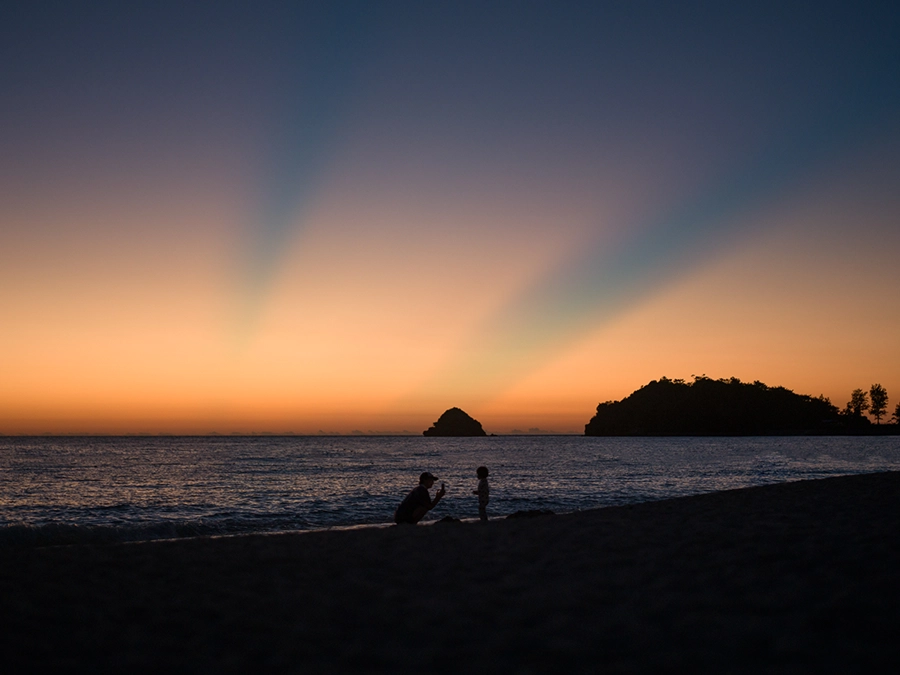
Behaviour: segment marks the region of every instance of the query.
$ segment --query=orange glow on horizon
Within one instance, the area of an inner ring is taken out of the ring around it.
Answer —
[[[586,245],[616,246],[622,233],[604,223],[619,222],[620,203],[605,212],[591,193],[559,210],[552,201],[492,194],[475,180],[462,184],[460,199],[440,201],[437,192],[403,200],[405,185],[378,175],[371,190],[340,187],[352,172],[333,177],[284,249],[282,262],[259,300],[258,314],[244,334],[236,328],[242,221],[251,210],[237,186],[233,194],[180,194],[148,211],[132,200],[19,205],[0,215],[17,235],[0,234],[0,434],[77,433],[422,433],[447,407],[461,406],[492,434],[531,429],[579,434],[600,401],[621,399],[654,378],[737,377],[812,395],[824,394],[842,408],[853,389],[879,382],[889,391],[891,412],[900,396],[900,362],[896,349],[900,312],[893,296],[900,283],[897,192],[887,191],[884,169],[899,152],[896,141],[868,152],[794,197],[753,216],[744,238],[594,323],[550,354],[521,355],[522,375],[488,391],[462,380],[457,390],[445,391],[434,380],[468,348],[487,340],[485,323],[512,297],[525,292]],[[866,223],[863,235],[853,224]]]

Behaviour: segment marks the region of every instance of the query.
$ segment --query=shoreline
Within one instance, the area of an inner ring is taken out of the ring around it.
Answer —
[[[21,524],[8,524],[0,527],[0,548],[47,548],[71,546],[100,546],[137,545],[164,542],[181,542],[249,537],[290,536],[329,532],[358,531],[393,528],[396,524],[390,520],[378,522],[345,523],[305,528],[192,533],[178,535],[150,536],[143,538],[120,538],[121,525],[58,523],[47,523],[39,525]],[[686,498],[773,485],[801,482],[808,479],[791,479],[787,480],[724,490],[714,490],[673,497],[663,497],[628,503],[613,504],[569,511],[558,511],[546,510],[547,515],[565,516]],[[192,523],[162,521],[157,523],[140,523],[124,529],[127,536],[133,531],[183,528],[186,532],[198,527]],[[455,523],[472,524],[479,522],[479,518],[472,516],[457,517],[450,515],[438,515],[426,514],[426,519],[419,522],[418,526],[427,527],[439,524],[448,525],[448,518]],[[527,509],[504,514],[492,513],[490,520],[496,522],[534,515]],[[829,478],[869,474],[841,474]]]
[[[88,667],[100,670],[142,669],[299,672],[393,672],[409,666],[503,672],[547,672],[565,668],[573,672],[655,672],[678,669],[706,672],[840,672],[870,670],[896,663],[900,553],[895,544],[900,518],[900,472],[883,472],[768,485],[559,515],[477,522],[431,523],[427,526],[338,529],[95,545],[0,549],[0,586],[13,624],[1,638],[13,669]]]

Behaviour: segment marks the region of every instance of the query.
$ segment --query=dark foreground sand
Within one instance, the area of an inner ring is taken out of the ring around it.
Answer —
[[[900,473],[885,473],[770,486],[575,514],[479,523],[443,523],[427,526],[96,546],[0,550],[3,672],[24,672],[41,668],[152,672],[487,672],[510,673],[576,672],[871,672],[895,669],[900,657]]]

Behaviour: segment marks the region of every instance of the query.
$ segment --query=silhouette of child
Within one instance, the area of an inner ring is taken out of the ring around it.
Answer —
[[[486,509],[489,499],[489,486],[487,478],[489,474],[488,470],[485,466],[481,466],[476,470],[476,474],[479,479],[477,489],[472,493],[478,495],[480,520],[484,521],[488,520]]]

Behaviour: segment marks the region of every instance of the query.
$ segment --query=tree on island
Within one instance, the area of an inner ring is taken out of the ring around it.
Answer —
[[[900,403],[899,401],[895,408],[894,415],[894,423],[900,425]]]
[[[650,382],[621,401],[600,403],[595,415],[585,427],[585,436],[632,435],[739,435],[810,434],[832,433],[842,427],[838,409],[824,396],[814,397],[797,394],[783,387],[769,387],[761,382],[745,383],[736,378],[714,380],[700,375],[692,383],[664,378]]]
[[[869,410],[870,406],[867,393],[861,389],[856,389],[851,393],[851,398],[843,412],[846,415],[861,418],[866,411]]]
[[[423,436],[463,437],[486,436],[481,424],[459,408],[454,407],[444,412],[433,426],[423,432]]]
[[[869,393],[869,397],[871,402],[870,407],[870,411],[872,415],[876,419],[876,423],[879,424],[881,419],[887,411],[888,396],[885,388],[881,385],[876,383],[871,386]]]

